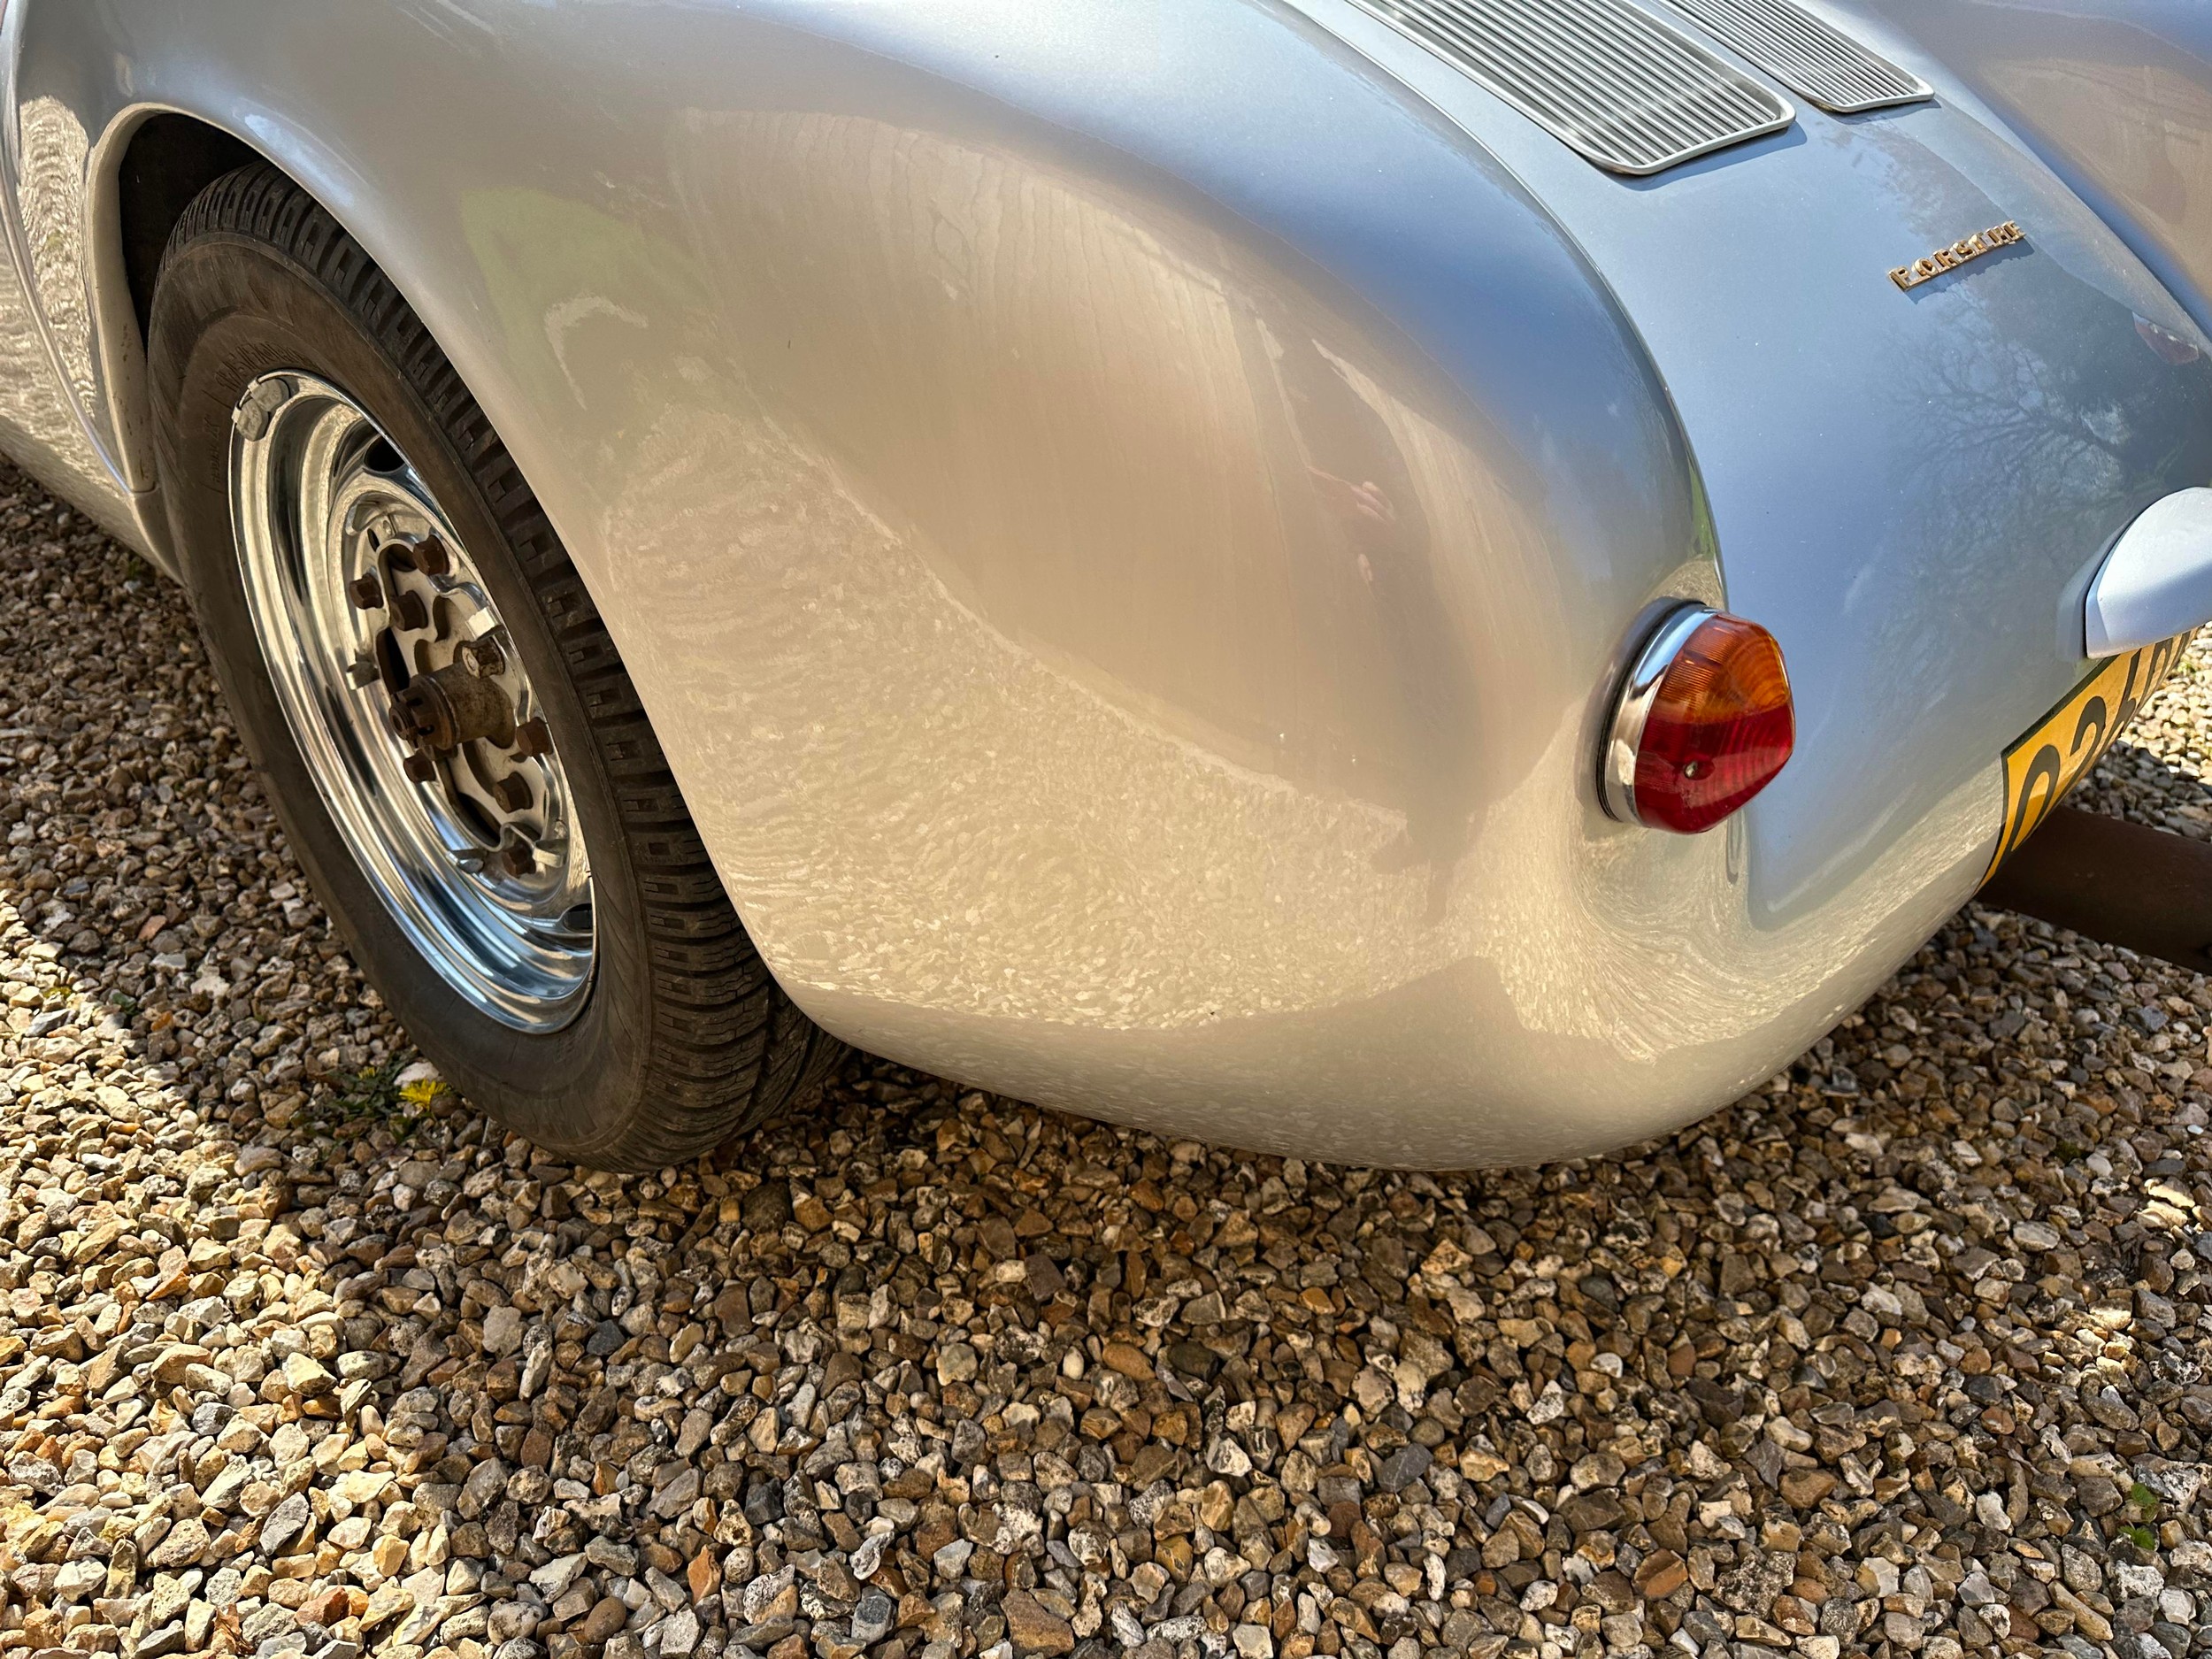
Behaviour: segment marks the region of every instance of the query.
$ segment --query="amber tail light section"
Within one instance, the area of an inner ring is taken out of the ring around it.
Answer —
[[[1745,805],[1780,772],[1793,751],[1794,725],[1792,695],[1781,650],[1772,635],[1754,622],[1692,605],[1671,616],[1641,653],[1619,696],[1603,762],[1604,797],[1609,812],[1624,820],[1683,833],[1697,833],[1718,824]]]

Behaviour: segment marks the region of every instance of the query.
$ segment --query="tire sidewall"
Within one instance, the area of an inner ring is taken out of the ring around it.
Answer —
[[[419,387],[311,273],[254,238],[218,233],[184,243],[165,265],[150,324],[150,365],[158,478],[184,581],[243,739],[308,876],[395,1015],[464,1094],[529,1138],[584,1158],[619,1138],[626,1125],[604,1121],[603,1102],[643,1094],[652,995],[643,899],[626,852],[617,787],[538,591],[463,449],[473,434],[450,432]],[[408,460],[457,534],[484,581],[543,709],[570,783],[578,828],[592,862],[596,951],[594,982],[577,1017],[557,1033],[520,1033],[477,1010],[423,959],[348,850],[280,705],[248,608],[234,542],[229,488],[233,409],[255,379],[283,370],[316,376],[352,397]]]

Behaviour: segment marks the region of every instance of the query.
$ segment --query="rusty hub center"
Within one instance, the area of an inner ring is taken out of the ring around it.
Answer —
[[[479,838],[479,849],[460,855],[471,868],[530,878],[540,867],[546,826],[541,796],[552,744],[542,717],[519,715],[517,701],[526,687],[479,590],[459,580],[451,551],[433,536],[386,540],[374,551],[373,567],[347,582],[346,595],[355,611],[380,618],[369,652],[353,675],[357,685],[380,684],[385,695],[384,725],[404,749],[404,773],[415,784],[442,791]]]
[[[497,684],[457,665],[411,676],[394,695],[391,714],[394,729],[403,742],[436,755],[446,755],[465,742],[483,739],[508,748],[515,742],[516,724],[510,701]]]

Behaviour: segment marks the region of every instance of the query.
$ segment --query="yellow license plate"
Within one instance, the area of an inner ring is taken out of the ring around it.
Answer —
[[[2189,636],[2185,635],[2107,660],[2005,754],[2005,827],[1984,881],[2038,828],[2050,811],[2099,761],[2177,662]]]

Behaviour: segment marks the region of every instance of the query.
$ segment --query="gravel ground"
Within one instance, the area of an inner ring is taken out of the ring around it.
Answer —
[[[0,1649],[424,1659],[926,1659],[1134,1649],[1142,1659],[1535,1654],[2105,1653],[2212,1652],[2203,1310],[2212,1281],[2204,1031],[2212,985],[2005,916],[1970,914],[1769,1090],[1673,1138],[1612,1160],[1470,1177],[1386,1175],[1160,1142],[856,1060],[818,1113],[724,1159],[634,1179],[573,1171],[503,1136],[426,1077],[335,943],[250,781],[180,600],[131,558],[12,474],[0,474],[0,1073],[9,1133],[0,1139]],[[2212,662],[2200,655],[2094,787],[2099,803],[2205,833]]]

